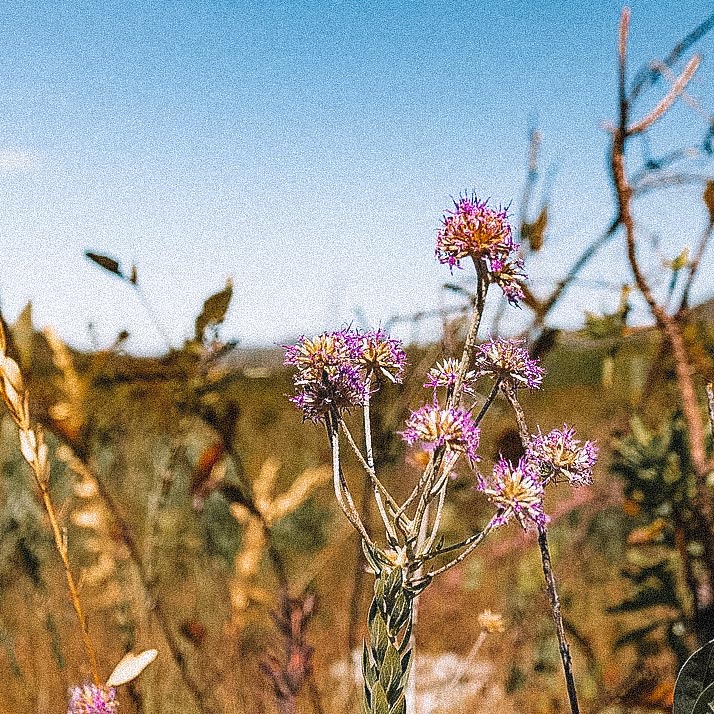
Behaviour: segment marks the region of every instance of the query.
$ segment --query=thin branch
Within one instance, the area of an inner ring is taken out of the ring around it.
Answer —
[[[647,130],[659,119],[664,115],[682,93],[695,74],[700,64],[700,57],[696,54],[687,64],[682,73],[673,84],[668,92],[665,96],[651,112],[626,130],[627,135],[632,136]]]
[[[486,400],[482,406],[478,414],[474,420],[474,424],[478,426],[485,416],[488,410],[491,406],[497,395],[503,378],[499,375],[496,380]]]
[[[704,20],[679,42],[673,48],[667,56],[661,63],[670,68],[698,41],[708,33],[714,26],[714,12]],[[661,79],[661,71],[657,68],[650,65],[645,65],[635,75],[629,94],[629,102],[633,104],[644,90],[656,84]]]
[[[572,660],[563,622],[554,574],[551,561],[547,537],[547,528],[543,525],[538,525],[538,541],[541,554],[542,566],[554,621],[555,623],[562,663],[566,681],[566,686],[572,714],[579,714],[579,708],[572,666]]]
[[[431,579],[445,572],[460,563],[472,553],[475,549],[483,540],[497,525],[501,513],[499,510],[492,518],[484,529],[470,538],[466,547],[458,556],[439,568],[428,573],[426,578]],[[435,557],[448,551],[450,548],[440,550],[433,555]]]
[[[333,480],[334,491],[337,501],[348,520],[359,533],[368,545],[378,550],[367,533],[366,529],[359,516],[343,475],[340,463],[339,438],[339,417],[338,413],[332,413],[325,421],[332,450]]]

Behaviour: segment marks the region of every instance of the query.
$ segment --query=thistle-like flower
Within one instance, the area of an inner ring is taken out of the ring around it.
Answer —
[[[304,418],[317,422],[325,419],[330,412],[335,409],[340,412],[365,404],[370,392],[378,389],[381,376],[395,383],[402,381],[406,362],[406,355],[399,341],[390,338],[380,330],[361,333],[348,329],[325,333],[313,338],[301,337],[295,345],[286,347],[284,363],[297,368],[293,380],[297,394],[290,398],[303,412]]]
[[[439,447],[444,446],[447,450],[465,453],[473,464],[478,461],[477,450],[479,442],[480,430],[474,423],[470,413],[463,409],[451,408],[443,409],[435,403],[425,405],[417,411],[413,411],[406,423],[406,429],[401,433],[404,440],[411,445],[419,440],[426,451],[432,451]]]
[[[499,286],[510,304],[516,307],[524,298],[524,294],[521,282],[527,278],[524,269],[524,265],[522,259],[517,257],[503,259],[499,257],[490,259],[490,271],[491,280]]]
[[[462,258],[471,257],[475,260],[505,258],[514,250],[511,227],[508,222],[507,212],[502,209],[495,210],[488,207],[487,201],[480,201],[473,195],[460,197],[454,201],[454,209],[446,213],[442,220],[442,225],[437,234],[436,256],[441,263],[459,267]]]
[[[367,396],[364,376],[356,362],[358,355],[353,332],[346,330],[324,333],[312,339],[301,337],[295,345],[287,347],[284,363],[298,368],[293,379],[297,394],[290,398],[303,412],[304,418],[317,422],[326,418],[333,408],[340,412],[363,404]]]
[[[435,254],[441,264],[448,264],[451,270],[455,267],[459,267],[462,259],[470,257],[485,271],[490,282],[498,284],[511,305],[517,305],[524,295],[520,281],[527,279],[523,269],[523,262],[518,256],[519,245],[514,242],[506,210],[500,208],[496,210],[488,207],[488,201],[481,201],[473,194],[461,196],[454,203],[454,209],[445,214],[437,234]]]
[[[478,489],[487,495],[490,501],[500,510],[500,514],[495,520],[495,525],[505,525],[514,515],[524,529],[531,523],[541,526],[545,525],[548,519],[543,508],[543,485],[536,465],[524,458],[520,459],[518,465],[514,466],[503,457],[494,465],[492,478],[487,480],[480,476],[477,483]]]
[[[427,374],[427,380],[423,386],[427,388],[433,388],[435,392],[439,388],[452,388],[456,383],[459,371],[460,363],[457,359],[451,358],[446,358],[442,362],[431,368]],[[474,394],[473,383],[477,377],[476,373],[472,370],[468,370],[464,375],[463,386],[464,393],[470,394]]]
[[[490,376],[514,387],[525,385],[531,390],[540,388],[544,374],[544,370],[540,365],[538,360],[531,358],[527,350],[522,346],[526,340],[497,338],[478,345],[475,357],[475,371],[478,376]]]
[[[544,435],[539,431],[538,435],[533,435],[526,454],[528,459],[536,464],[543,479],[551,479],[556,483],[567,480],[571,485],[576,486],[588,485],[592,483],[592,470],[597,459],[598,451],[597,446],[591,441],[583,442],[575,437],[575,429],[564,424],[562,429],[555,429]]]
[[[115,714],[118,710],[119,704],[116,698],[116,692],[114,687],[103,687],[92,684],[85,684],[80,686],[75,686],[70,689],[70,697],[67,714]]]
[[[381,329],[360,334],[356,332],[353,338],[354,344],[353,348],[356,352],[356,362],[364,370],[367,377],[382,375],[395,384],[402,382],[406,364],[406,354],[399,340],[390,338]]]

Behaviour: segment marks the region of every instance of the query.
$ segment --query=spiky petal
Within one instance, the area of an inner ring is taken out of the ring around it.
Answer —
[[[540,388],[545,371],[540,365],[539,360],[531,358],[527,350],[523,346],[526,340],[497,338],[485,342],[477,346],[475,358],[475,371],[478,376],[489,376],[516,387],[523,385],[532,390]]]
[[[435,391],[439,388],[453,389],[458,377],[460,363],[457,359],[451,358],[447,358],[442,361],[430,369],[427,375],[427,379],[423,386],[427,388],[431,388]],[[463,385],[463,392],[470,394],[474,394],[473,383],[478,375],[472,370],[467,370],[464,376]]]
[[[562,429],[555,429],[544,435],[539,429],[538,435],[533,435],[527,451],[527,457],[538,465],[541,475],[545,479],[551,479],[555,482],[567,481],[574,486],[588,485],[592,483],[592,471],[597,459],[598,451],[597,446],[591,441],[581,441],[575,437],[575,429],[564,424]]]
[[[442,220],[442,227],[437,231],[436,256],[441,263],[447,264],[452,268],[459,265],[461,260],[467,257],[475,259],[506,257],[514,250],[514,243],[511,229],[506,211],[500,208],[496,210],[488,207],[488,201],[479,201],[475,194],[458,197],[454,202],[454,209],[446,212]]]
[[[488,480],[480,475],[477,486],[501,512],[496,521],[496,525],[504,525],[514,516],[525,530],[531,523],[541,526],[546,524],[548,519],[543,509],[543,485],[536,465],[522,457],[516,466],[501,457],[493,467],[492,477]]]
[[[85,684],[72,687],[70,690],[70,697],[67,714],[117,714],[119,705],[115,695],[115,689],[102,687],[91,684]]]
[[[290,399],[303,411],[304,418],[317,422],[324,419],[334,409],[340,412],[363,404],[367,396],[364,376],[356,362],[357,353],[353,333],[347,330],[342,330],[329,333],[324,333],[314,338],[301,337],[296,344],[286,348],[285,364],[296,367],[296,372],[293,379],[297,394]]]
[[[354,334],[354,347],[357,353],[356,360],[358,364],[365,372],[366,376],[385,377],[393,383],[402,383],[406,364],[406,354],[399,340],[393,339],[381,330]]]
[[[480,434],[479,428],[475,425],[469,412],[463,409],[453,408],[443,409],[435,403],[425,405],[417,411],[413,411],[406,423],[406,429],[401,433],[404,440],[411,445],[418,441],[426,451],[431,451],[443,445],[447,450],[465,453],[473,464],[478,460],[477,451]]]

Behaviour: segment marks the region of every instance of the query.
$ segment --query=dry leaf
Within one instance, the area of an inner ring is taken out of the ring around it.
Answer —
[[[132,653],[127,653],[117,665],[107,681],[106,686],[109,687],[119,686],[133,680],[157,657],[158,653],[157,649],[150,649],[144,651],[137,655]]]
[[[114,274],[123,279],[126,278],[121,271],[118,262],[112,258],[101,254],[97,254],[90,251],[85,251],[85,255],[91,260],[99,265],[106,270]]]

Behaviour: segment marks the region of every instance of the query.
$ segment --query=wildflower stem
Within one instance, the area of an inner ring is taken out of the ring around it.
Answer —
[[[538,525],[538,541],[541,554],[542,566],[557,634],[571,712],[573,714],[579,714],[579,708],[572,666],[572,660],[560,609],[560,604],[553,572],[545,525]]]
[[[462,396],[465,376],[472,361],[478,338],[478,334],[483,314],[488,285],[482,261],[474,259],[474,263],[477,273],[477,287],[476,298],[471,323],[465,341],[457,377],[451,397],[447,402],[447,407],[459,406]]]
[[[69,560],[66,531],[60,526],[49,491],[49,481],[50,471],[47,448],[40,427],[31,427],[31,419],[28,393],[25,388],[21,370],[15,361],[6,355],[7,342],[2,322],[0,320],[0,393],[10,415],[18,428],[21,455],[32,469],[33,476],[49,520],[54,542],[63,564],[71,601],[79,623],[81,638],[88,658],[93,680],[96,686],[101,686],[95,649],[90,638],[86,618],[79,598],[78,591]]]
[[[445,481],[439,492],[436,511],[430,534],[422,546],[417,551],[419,555],[429,552],[436,538],[441,521],[447,488],[447,482]]]
[[[390,522],[382,498],[382,493],[387,500],[387,502],[395,512],[398,508],[398,504],[378,478],[375,473],[374,466],[369,464],[362,454],[351,433],[344,421],[340,419],[339,424],[349,443],[354,452],[367,474],[372,484],[376,502],[385,527],[390,536],[396,540],[396,534],[393,527]]]
[[[710,425],[712,436],[714,436],[714,384],[711,382],[709,382],[706,387],[708,404],[708,413]]]
[[[455,558],[439,568],[428,573],[427,577],[431,579],[455,566],[464,560],[483,540],[496,526],[502,513],[499,510],[491,519],[485,528],[480,532],[472,536],[461,543],[438,550],[428,556],[425,560],[434,558],[442,554],[461,547],[466,546],[464,550]]]
[[[338,413],[332,413],[326,420],[329,441],[332,449],[333,475],[333,484],[336,498],[343,512],[349,521],[362,537],[368,545],[377,550],[359,516],[343,475],[340,463],[339,438],[339,417]]]
[[[89,635],[88,626],[81,603],[69,560],[66,538],[66,532],[60,527],[48,489],[49,471],[47,463],[42,461],[36,449],[32,461],[27,460],[32,469],[35,482],[41,494],[43,505],[49,519],[55,545],[63,564],[71,601],[80,626],[81,638],[88,658],[93,681],[96,686],[101,686],[95,649]]]
[[[498,376],[485,402],[474,420],[474,424],[478,426],[483,419],[488,410],[492,404],[497,394],[501,384],[502,377]]]
[[[423,563],[434,559],[442,555],[467,547],[476,540],[482,539],[483,535],[483,531],[479,531],[478,533],[475,533],[460,542],[445,546],[424,554],[421,559]],[[497,515],[501,515],[500,511]]]
[[[530,440],[530,434],[523,409],[518,401],[516,393],[511,384],[504,383],[502,387],[504,393],[512,407],[517,421],[520,437],[524,450],[527,450]]]

